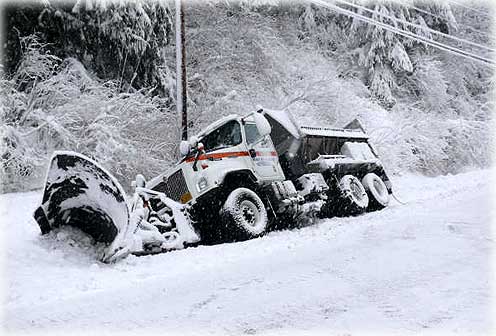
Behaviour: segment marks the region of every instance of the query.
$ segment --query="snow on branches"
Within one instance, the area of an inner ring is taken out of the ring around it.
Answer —
[[[27,44],[22,62],[10,80],[5,79],[1,80],[2,95],[4,98],[0,107],[2,145],[1,154],[3,191],[19,189],[40,187],[47,159],[52,151],[60,149],[77,151],[96,159],[124,182],[132,180],[133,175],[140,172],[150,177],[158,173],[174,161],[177,151],[178,130],[173,117],[173,111],[169,110],[167,100],[153,95],[150,89],[135,90],[128,92],[120,92],[118,81],[102,81],[89,74],[81,63],[72,57],[62,60],[51,57],[37,41],[35,37],[31,37],[31,42]]]

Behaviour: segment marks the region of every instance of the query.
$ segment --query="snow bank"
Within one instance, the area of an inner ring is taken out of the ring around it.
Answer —
[[[132,256],[115,265],[103,265],[84,252],[88,241],[81,241],[70,247],[72,236],[61,235],[51,240],[40,237],[37,225],[29,216],[40,200],[39,192],[1,195],[3,232],[6,239],[4,326],[10,332],[96,332],[124,332],[184,334],[292,334],[441,334],[488,334],[491,326],[491,254],[494,249],[494,236],[489,223],[496,213],[489,203],[492,181],[488,170],[433,178],[411,175],[393,177],[393,188],[406,205],[394,202],[385,210],[356,217],[328,219],[304,228],[271,233],[261,238],[239,243],[200,247],[140,258]]]

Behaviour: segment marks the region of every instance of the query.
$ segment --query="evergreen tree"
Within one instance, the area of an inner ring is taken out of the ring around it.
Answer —
[[[395,94],[398,77],[413,73],[415,69],[411,57],[413,50],[427,50],[422,43],[400,35],[380,27],[343,14],[336,14],[331,10],[314,6],[308,6],[302,16],[304,23],[301,27],[315,35],[319,42],[325,49],[330,47],[337,51],[332,55],[343,59],[343,54],[351,55],[354,65],[350,64],[351,68],[356,67],[356,72],[368,87],[373,95],[386,107],[391,108],[396,103]],[[456,28],[456,21],[448,5],[426,4],[415,5],[422,11],[417,10],[412,6],[392,1],[379,1],[366,3],[356,2],[357,6],[342,6],[343,8],[376,21],[429,38],[433,38],[429,28],[448,33]]]
[[[92,0],[79,0],[74,2],[42,1],[24,4],[6,3],[4,10],[7,35],[7,42],[5,62],[7,72],[13,74],[20,60],[20,38],[37,32],[42,41],[49,44],[52,53],[61,58],[72,57],[76,58],[101,78],[119,80],[121,90],[125,91],[132,87],[155,87],[158,93],[168,96],[171,76],[165,56],[164,49],[170,42],[171,27],[170,10],[165,2],[140,0],[130,1],[108,0],[104,1]]]

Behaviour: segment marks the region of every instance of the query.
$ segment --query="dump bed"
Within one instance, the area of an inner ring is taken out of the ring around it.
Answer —
[[[368,142],[369,138],[358,120],[354,120],[342,128],[326,127],[300,126],[290,113],[284,111],[264,110],[265,115],[272,127],[271,136],[277,151],[281,164],[287,177],[293,179],[306,173],[332,169],[338,172],[352,172],[357,173],[377,170],[381,165],[375,150]]]

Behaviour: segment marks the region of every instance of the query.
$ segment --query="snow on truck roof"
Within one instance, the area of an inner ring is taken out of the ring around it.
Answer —
[[[263,112],[268,115],[284,127],[292,136],[296,138],[300,138],[301,136],[299,130],[299,126],[291,115],[286,111],[282,110],[277,110],[263,109]]]
[[[288,111],[282,110],[275,110],[265,109],[262,111],[279,123],[292,135],[296,138],[300,138],[305,135],[312,136],[340,137],[368,139],[368,136],[366,133],[359,129],[324,127],[300,126]]]
[[[364,139],[365,138],[369,138],[367,134],[359,130],[351,129],[320,127],[301,126],[300,128],[304,134],[312,136],[320,136],[335,137],[358,138]]]
[[[232,120],[237,120],[240,116],[236,114],[231,114],[217,120],[210,124],[196,135],[200,138],[209,133],[220,126]]]
[[[262,113],[268,115],[280,124],[293,136],[298,139],[304,136],[316,136],[356,138],[367,139],[368,135],[360,129],[324,127],[302,126],[301,127],[289,112],[284,110],[273,110],[264,108]],[[237,120],[241,116],[234,114],[229,115],[221,118],[209,125],[197,135],[200,138],[222,125],[232,120]]]

